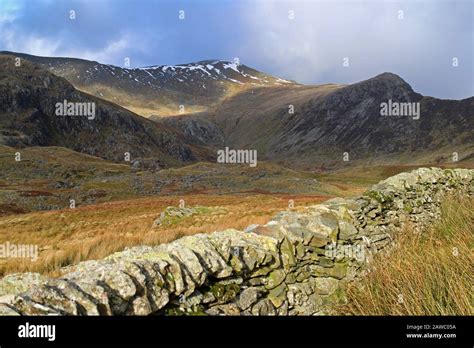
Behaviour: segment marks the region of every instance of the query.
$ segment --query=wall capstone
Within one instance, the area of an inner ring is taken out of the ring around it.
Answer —
[[[346,199],[338,198],[297,211],[283,211],[265,225],[252,225],[244,231],[230,230],[184,237],[171,243],[157,246],[137,246],[109,256],[102,260],[86,261],[63,269],[61,278],[50,278],[31,273],[6,275],[0,282],[0,314],[5,315],[201,315],[323,315],[332,313],[332,306],[345,302],[344,290],[348,282],[363,276],[374,254],[388,248],[395,235],[410,221],[418,230],[440,217],[440,203],[448,193],[474,195],[474,170],[458,169],[420,168],[409,173],[402,173],[380,182],[359,197]]]

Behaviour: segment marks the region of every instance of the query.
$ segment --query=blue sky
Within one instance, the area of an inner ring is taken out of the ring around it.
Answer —
[[[207,59],[220,59],[231,60],[238,57],[242,63],[271,74],[309,84],[332,83],[351,83],[366,79],[386,71],[400,75],[419,93],[447,99],[459,99],[474,96],[474,40],[473,36],[474,4],[473,0],[443,1],[390,1],[232,0],[191,0],[187,1],[141,0],[0,0],[0,49],[46,56],[73,56],[121,66],[128,56],[133,67],[183,63]],[[75,10],[76,19],[70,20],[70,10]],[[184,21],[178,17],[182,9],[185,16]],[[458,66],[453,66],[454,57],[458,62]],[[345,60],[349,66],[342,66]]]

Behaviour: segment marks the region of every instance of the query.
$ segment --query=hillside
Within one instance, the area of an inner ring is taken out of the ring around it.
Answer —
[[[189,147],[172,131],[116,105],[77,90],[67,81],[25,60],[17,68],[13,57],[0,55],[0,144],[19,148],[29,146],[61,146],[83,153],[115,161],[124,162],[124,153],[129,152],[131,160],[151,158],[158,167],[174,166],[196,160],[199,151]],[[95,113],[94,117],[74,116],[57,116],[57,103],[63,103],[64,100],[75,103],[88,103],[94,105]]]
[[[474,98],[459,100],[444,100],[423,96],[413,91],[410,85],[396,74],[384,73],[371,79],[347,86],[336,85],[272,87],[247,90],[225,100],[212,112],[181,116],[177,118],[151,118],[158,122],[180,130],[187,141],[195,141],[200,144],[207,143],[218,147],[229,146],[233,148],[258,149],[260,159],[305,169],[334,168],[350,165],[444,163],[452,162],[452,152],[458,152],[460,162],[472,164],[474,151]],[[389,100],[401,103],[420,103],[420,117],[380,116],[381,104]],[[348,162],[343,161],[344,152],[348,153]],[[293,114],[289,112],[290,105],[295,109]]]

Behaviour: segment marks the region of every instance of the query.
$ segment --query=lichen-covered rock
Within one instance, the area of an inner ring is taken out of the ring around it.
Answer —
[[[243,290],[240,295],[239,297],[238,304],[240,308],[240,309],[245,310],[249,308],[256,302],[257,302],[259,295],[260,291],[255,287],[250,287],[248,288]]]
[[[0,297],[7,295],[17,295],[21,293],[26,292],[45,283],[47,280],[47,278],[37,273],[16,273],[7,275],[0,280]]]
[[[153,223],[153,227],[165,225],[171,225],[175,223],[180,219],[185,217],[189,217],[198,213],[198,208],[193,208],[177,207],[169,206],[161,213],[159,218],[156,219]]]
[[[284,270],[278,269],[273,271],[269,274],[267,283],[266,288],[268,289],[272,289],[276,287],[281,284],[284,280],[286,276]]]
[[[287,285],[286,284],[282,282],[282,283],[269,291],[267,298],[271,301],[275,308],[279,308],[286,300],[287,289]]]
[[[251,311],[252,315],[265,316],[274,316],[276,313],[275,308],[272,303],[269,299],[262,299],[253,306]]]
[[[314,284],[314,288],[317,294],[327,295],[331,294],[337,289],[338,285],[338,280],[331,277],[317,277],[312,280],[312,284]]]

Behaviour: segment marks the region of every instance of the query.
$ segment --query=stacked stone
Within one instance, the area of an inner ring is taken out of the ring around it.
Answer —
[[[409,173],[402,173],[387,179],[374,186],[359,199],[360,207],[354,212],[357,218],[356,226],[360,235],[366,236],[374,251],[378,251],[390,244],[394,236],[409,222],[415,231],[420,231],[426,226],[440,217],[440,206],[443,199],[447,194],[452,193],[464,195],[470,195],[474,194],[473,170],[458,169],[421,168]]]
[[[450,192],[470,195],[474,194],[474,170],[448,170],[422,168],[410,173],[403,173],[380,182],[360,197],[348,199],[337,198],[301,211],[284,211],[265,225],[251,225],[245,232],[233,230],[184,237],[171,243],[157,246],[142,246],[130,248],[98,261],[87,261],[63,269],[63,276],[54,279],[31,273],[8,275],[0,281],[0,314],[7,315],[213,315],[315,315],[330,314],[334,305],[345,302],[344,290],[348,282],[363,276],[372,255],[388,246],[395,235],[408,221],[418,228],[440,217],[440,203],[445,195]]]

